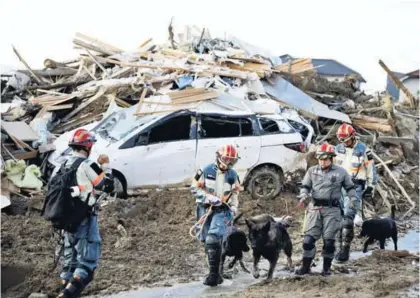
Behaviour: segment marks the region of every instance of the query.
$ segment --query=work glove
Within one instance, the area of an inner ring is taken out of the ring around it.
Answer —
[[[372,199],[373,195],[373,187],[369,186],[364,190],[364,191],[362,195],[362,197],[363,199],[368,201]]]
[[[236,217],[235,216],[237,213],[237,207],[233,206],[230,206],[231,214],[232,212],[232,217]]]
[[[220,205],[221,203],[221,199],[219,197],[209,194],[208,193],[207,198],[208,203],[214,206]]]
[[[349,208],[351,209],[355,209],[356,207],[357,198],[353,197],[355,198],[350,198],[349,204]]]
[[[299,208],[305,208],[307,204],[307,200],[309,197],[309,195],[305,193],[303,193],[296,197],[299,199],[300,199],[298,205]]]

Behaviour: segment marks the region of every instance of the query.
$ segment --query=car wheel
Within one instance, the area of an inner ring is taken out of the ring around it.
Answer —
[[[127,197],[127,193],[125,181],[121,174],[117,173],[113,173],[114,187],[114,192],[110,195],[115,196],[115,194],[117,198],[122,199],[126,199]]]
[[[281,172],[272,167],[266,166],[257,169],[252,172],[251,177],[249,181],[248,188],[251,194],[252,198],[257,199],[272,199],[278,195],[281,189],[283,181],[283,176]]]

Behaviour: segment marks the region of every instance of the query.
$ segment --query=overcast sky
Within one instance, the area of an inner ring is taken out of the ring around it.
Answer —
[[[273,54],[280,55],[287,53],[297,57],[329,58],[337,60],[361,73],[368,83],[363,87],[368,91],[385,89],[386,74],[378,64],[378,59],[382,59],[393,71],[406,72],[420,68],[420,0],[395,1],[389,0],[326,0],[252,1],[216,0],[198,1],[169,1],[129,1],[121,0],[115,1],[77,0],[68,1],[46,0],[0,0],[1,12],[0,64],[24,68],[10,48],[13,43],[32,68],[42,68],[44,58],[62,60],[77,57],[77,52],[73,48],[72,39],[77,31],[127,50],[132,49],[151,36],[157,41],[164,41],[167,37],[167,27],[172,15],[176,25],[188,24],[208,27],[212,35],[222,35],[225,30],[242,39],[257,46],[269,49]]]

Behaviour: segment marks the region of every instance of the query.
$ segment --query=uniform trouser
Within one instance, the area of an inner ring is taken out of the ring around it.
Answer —
[[[77,229],[75,233],[64,232],[64,266],[59,278],[66,280],[70,280],[74,274],[80,276],[81,279],[89,279],[98,266],[98,262],[101,255],[101,238],[99,232],[98,220],[97,216],[92,215],[92,216],[83,220]]]
[[[358,184],[356,186],[356,200],[354,208],[350,208],[350,199],[347,194],[344,188],[342,188],[342,194],[340,203],[342,207],[344,212],[344,216],[342,222],[341,228],[337,234],[336,240],[340,250],[342,245],[346,246],[350,246],[352,240],[354,236],[353,229],[354,223],[354,219],[356,215],[359,211],[361,207],[362,194],[364,189],[364,185]]]
[[[305,227],[305,236],[303,246],[303,258],[314,258],[316,254],[316,249],[315,242],[322,236],[324,244],[323,249],[323,258],[334,258],[335,245],[334,245],[336,234],[340,228],[342,219],[340,207],[314,207],[312,203],[308,206],[306,226]]]
[[[200,238],[201,241],[206,243],[206,245],[217,243],[221,244],[223,237],[227,231],[228,224],[232,219],[231,211],[226,208],[222,208],[212,212],[209,216],[204,224]],[[196,209],[197,221],[205,214],[208,210],[204,204],[198,204]]]

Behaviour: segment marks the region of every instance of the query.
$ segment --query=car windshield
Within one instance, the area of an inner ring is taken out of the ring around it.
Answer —
[[[153,115],[137,116],[133,115],[132,109],[125,109],[120,111],[113,113],[108,117],[99,125],[95,131],[96,135],[108,140],[113,143],[118,141],[122,139],[138,128],[151,121],[159,116]]]

